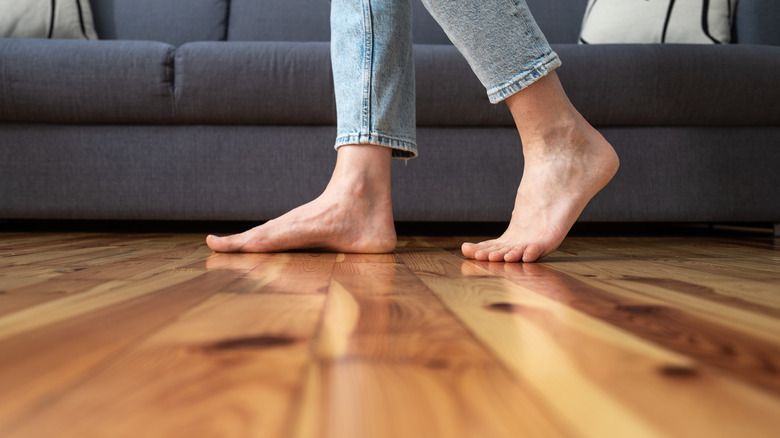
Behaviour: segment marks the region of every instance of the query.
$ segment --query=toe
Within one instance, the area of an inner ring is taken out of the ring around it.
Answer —
[[[531,263],[537,261],[540,257],[542,253],[541,248],[537,245],[529,245],[525,250],[522,257],[522,261],[525,263]]]
[[[508,250],[502,249],[495,250],[489,253],[488,259],[492,262],[499,262],[504,261],[504,256],[506,255],[507,251]]]
[[[215,235],[209,235],[206,240],[208,247],[216,252],[240,252],[243,242],[239,235],[235,235],[223,237],[213,236]]]
[[[208,235],[206,239],[206,243],[208,247],[212,250],[216,252],[224,252],[220,250],[223,248],[222,238],[219,237],[214,235]]]
[[[493,252],[498,251],[503,246],[498,243],[493,241],[486,241],[479,245],[479,248],[475,254],[475,257],[477,260],[486,261],[490,260],[490,256]]]
[[[474,259],[475,257],[475,253],[477,252],[478,248],[476,244],[468,242],[464,242],[466,243],[463,243],[461,249],[464,256],[468,258]]]
[[[489,252],[484,250],[477,250],[474,254],[474,259],[480,261],[487,261],[488,259]]]
[[[512,249],[504,255],[504,260],[505,262],[514,263],[519,262],[522,258],[523,254],[523,250],[513,249]]]

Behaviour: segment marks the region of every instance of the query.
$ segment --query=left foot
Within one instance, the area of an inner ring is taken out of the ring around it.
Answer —
[[[224,237],[208,236],[207,245],[216,252],[254,252],[267,253],[301,249],[320,249],[334,252],[355,253],[387,253],[395,249],[396,241],[392,210],[390,175],[391,150],[384,147],[368,145],[347,145],[339,148],[337,161],[332,178],[325,190],[318,198],[260,226],[251,229],[243,233]]]

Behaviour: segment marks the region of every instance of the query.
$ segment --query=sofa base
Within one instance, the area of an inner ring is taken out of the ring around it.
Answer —
[[[259,221],[270,219],[316,197],[327,184],[336,156],[332,147],[336,128],[326,126],[210,126],[67,125],[0,123],[0,219],[204,220]],[[780,128],[766,127],[656,127],[616,128],[600,129],[621,157],[621,168],[612,183],[596,196],[580,218],[588,222],[780,222],[780,173],[775,170],[780,158]],[[422,128],[418,130],[420,158],[393,163],[394,218],[399,221],[508,221],[523,165],[520,142],[513,128]]]

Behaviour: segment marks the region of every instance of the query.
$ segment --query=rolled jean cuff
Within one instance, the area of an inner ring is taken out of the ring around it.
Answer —
[[[542,77],[557,69],[562,64],[560,59],[555,51],[551,51],[543,57],[529,69],[522,71],[507,82],[487,90],[488,98],[491,103],[498,103],[530,85]]]
[[[400,138],[378,133],[363,134],[357,133],[352,134],[347,134],[339,135],[336,139],[335,147],[337,150],[340,146],[349,145],[371,145],[387,147],[392,149],[392,154],[393,158],[398,158],[407,159],[414,158],[418,156],[417,146],[414,140]]]

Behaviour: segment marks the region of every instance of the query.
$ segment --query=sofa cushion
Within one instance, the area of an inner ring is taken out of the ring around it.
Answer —
[[[335,101],[328,43],[274,42],[188,43],[177,49],[175,75],[177,120],[182,123],[260,124],[307,124],[334,125],[336,121]],[[477,126],[510,125],[512,120],[505,106],[490,104],[482,86],[456,48],[451,45],[416,45],[415,50],[417,101],[417,121],[420,126]]]
[[[576,43],[578,39],[583,16],[585,12],[587,0],[526,0],[527,4],[533,15],[535,20],[545,35],[548,41],[555,44]]]
[[[330,40],[329,14],[331,4],[326,0],[308,0],[304,5],[301,1],[279,0],[265,0],[261,2],[254,0],[231,0],[228,32],[226,37],[230,41],[275,41],[318,42]]]
[[[176,107],[178,120],[183,123],[274,124],[335,124],[335,101],[330,61],[329,42],[202,42],[185,44],[177,50],[175,75],[176,91]]]
[[[630,45],[603,45],[583,46],[567,44],[553,46],[564,60],[559,75],[572,101],[592,123],[602,126],[644,126],[667,125],[685,126],[764,125],[780,123],[780,89],[770,86],[780,68],[780,48],[768,46]],[[233,43],[191,43],[178,48],[176,56],[176,76],[177,120],[182,123],[262,124],[335,124],[335,107],[328,43],[301,43],[239,42]],[[458,51],[452,45],[415,45],[418,126],[512,126],[513,121],[505,105],[490,105],[482,86]],[[768,84],[763,87],[733,87],[737,83]],[[748,64],[755,66],[748,71],[741,67]]]
[[[330,3],[326,0],[311,0],[305,4],[306,14],[301,13],[302,3],[285,0],[267,0],[260,2],[253,0],[231,0],[228,39],[232,41],[282,41],[305,42],[321,42],[330,40]],[[413,14],[413,30],[414,42],[422,44],[450,44],[449,40],[439,26],[426,10],[420,0],[412,0]]]
[[[512,126],[513,121],[506,105],[494,105],[489,102],[485,89],[472,71],[467,62],[454,46],[430,45],[416,45],[414,49],[415,59],[415,73],[417,100],[416,108],[418,126]]]
[[[417,44],[446,44],[450,46],[451,42],[434,18],[430,15],[421,2],[421,0],[412,0],[413,32],[413,41]]]
[[[780,5],[780,1],[774,0],[739,0],[737,3],[737,8],[735,20],[736,42],[743,44],[757,44],[780,45]]]
[[[101,122],[140,123],[170,122],[172,118],[172,88],[170,80],[174,47],[166,44],[153,42],[22,39],[0,39],[0,57],[2,64],[0,71],[0,120],[75,123]]]
[[[225,39],[227,15],[230,0],[92,0],[92,8],[98,34],[101,39],[140,40],[148,40],[168,43],[177,46],[189,41],[217,41]]]
[[[305,4],[306,14],[301,13],[302,3],[286,0],[266,0],[259,2],[252,0],[231,0],[230,5],[230,19],[227,39],[233,41],[330,41],[329,19],[330,3],[326,0],[311,0]],[[555,43],[575,43],[578,38],[582,18],[587,0],[559,0],[552,4],[547,0],[526,0],[536,20],[550,42]],[[413,41],[418,44],[450,44],[449,40],[440,27],[423,6],[420,0],[411,0],[413,11]]]
[[[780,67],[780,47],[763,46],[713,45],[647,45],[620,44],[616,45],[567,45],[553,46],[564,61],[558,73],[571,100],[591,122],[598,125],[635,126],[673,125],[680,126],[777,125],[780,121],[780,88],[773,85]]]
[[[773,86],[780,64],[780,47],[768,46],[635,45],[631,44],[605,45],[588,45],[565,44],[552,46],[564,60],[558,74],[570,99],[592,124],[603,126],[694,126],[777,125],[780,121],[780,87]],[[513,119],[504,104],[489,105],[484,89],[454,47],[436,46],[416,46],[417,120],[421,126],[513,126]],[[749,87],[734,86],[747,83],[756,85]]]

